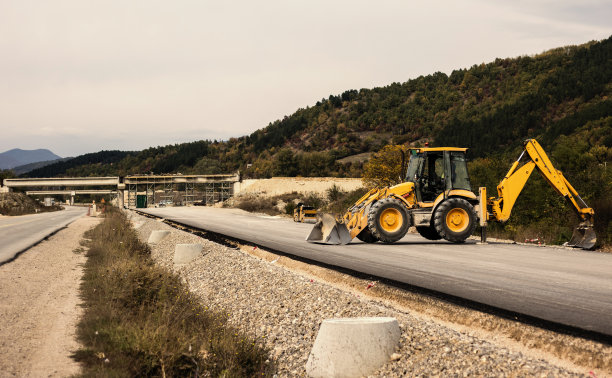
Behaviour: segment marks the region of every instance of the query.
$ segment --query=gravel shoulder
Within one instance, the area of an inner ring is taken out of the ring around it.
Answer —
[[[385,365],[372,376],[396,377],[411,376],[539,376],[543,377],[588,376],[591,369],[575,365],[571,361],[534,351],[501,337],[493,337],[490,332],[484,332],[425,314],[419,309],[413,310],[414,301],[403,305],[393,304],[383,298],[376,298],[353,289],[342,283],[342,279],[325,279],[319,274],[292,268],[291,264],[283,264],[284,257],[276,257],[251,246],[227,247],[174,228],[162,222],[129,213],[142,239],[146,241],[152,230],[171,230],[170,235],[152,247],[153,258],[159,264],[180,274],[192,291],[200,296],[206,305],[227,311],[230,322],[258,339],[272,351],[271,356],[277,363],[279,376],[304,376],[306,362],[322,320],[337,317],[389,316],[398,319],[402,332],[401,341],[397,351],[399,357]],[[174,246],[180,243],[198,243],[203,245],[203,253],[191,263],[179,266],[173,264]],[[593,371],[598,377],[605,376],[610,372]]]
[[[79,284],[83,273],[82,266],[85,260],[85,251],[79,246],[84,232],[97,224],[101,219],[86,217],[81,217],[59,232],[23,253],[19,258],[0,267],[0,357],[0,376],[34,376],[63,377],[78,373],[80,367],[69,357],[78,347],[75,337],[75,328],[80,313]]]

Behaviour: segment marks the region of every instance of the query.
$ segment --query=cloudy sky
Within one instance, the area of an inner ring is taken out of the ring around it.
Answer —
[[[148,0],[0,0],[0,150],[48,148],[64,157],[107,149],[137,150],[152,146],[203,139],[224,139],[249,133],[302,107],[311,106],[324,97],[351,89],[369,88],[399,82],[438,71],[446,72],[503,57],[536,54],[551,48],[608,38],[612,33],[612,0],[433,0],[429,1],[391,0],[313,0],[219,1],[195,0],[160,1]]]

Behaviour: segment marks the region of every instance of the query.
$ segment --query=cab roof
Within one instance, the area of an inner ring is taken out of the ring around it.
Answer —
[[[468,148],[450,147],[422,147],[420,148],[412,148],[409,150],[414,151],[415,151],[419,153],[426,152],[430,152],[451,151],[457,151],[466,152]]]

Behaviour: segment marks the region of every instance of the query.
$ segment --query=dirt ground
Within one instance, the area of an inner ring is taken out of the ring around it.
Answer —
[[[75,328],[80,312],[78,292],[80,280],[83,274],[82,267],[85,260],[84,252],[79,243],[84,232],[97,224],[101,219],[86,217],[82,217],[48,239],[33,247],[21,255],[14,261],[0,266],[0,347],[0,377],[63,377],[78,373],[80,367],[68,356],[79,347],[75,338]]]
[[[296,192],[304,194],[316,193],[317,194],[324,194],[330,188],[335,185],[344,191],[350,191],[363,187],[362,179],[354,178],[313,177],[274,177],[269,179],[264,179],[244,180],[236,190],[238,195],[255,194],[265,196],[273,196],[287,193]]]

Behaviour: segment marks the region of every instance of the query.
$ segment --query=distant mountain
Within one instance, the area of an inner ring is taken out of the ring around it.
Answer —
[[[15,175],[22,175],[31,171],[37,169],[53,164],[63,162],[71,159],[74,157],[68,157],[64,158],[56,159],[53,160],[41,161],[18,166],[11,168]]]
[[[26,150],[18,149],[13,149],[0,154],[0,169],[8,169],[32,163],[61,159],[61,157],[46,149]]]

